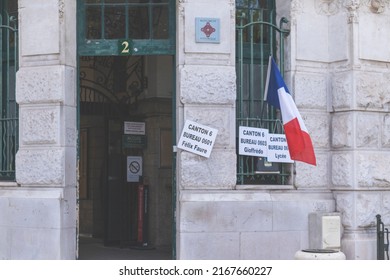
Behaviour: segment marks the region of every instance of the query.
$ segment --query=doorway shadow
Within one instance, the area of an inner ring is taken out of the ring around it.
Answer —
[[[104,246],[103,240],[91,237],[79,236],[79,260],[172,260],[172,255],[171,248],[167,247],[146,249],[144,248],[129,247],[121,248],[118,246]]]

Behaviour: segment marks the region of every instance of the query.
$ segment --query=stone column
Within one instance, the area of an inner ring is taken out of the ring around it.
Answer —
[[[14,210],[10,218],[15,220],[15,226],[12,230],[11,258],[18,259],[74,259],[76,255],[76,222],[77,218],[76,205],[77,112],[76,83],[77,72],[76,63],[76,0],[19,0],[19,13],[20,65],[16,80],[17,87],[16,96],[20,112],[19,122],[20,128],[19,150],[16,159],[16,179],[19,187],[13,191],[16,198],[12,199]]]
[[[236,183],[235,119],[236,76],[235,69],[235,0],[179,0],[177,4],[178,13],[177,32],[177,102],[176,126],[178,140],[186,119],[217,129],[218,133],[213,149],[209,158],[204,157],[179,149],[177,153],[177,184],[179,205],[177,226],[179,230],[177,234],[178,246],[177,245],[178,258],[180,258],[183,251],[191,249],[197,241],[190,239],[195,236],[190,234],[184,237],[183,228],[183,222],[180,217],[180,212],[187,207],[186,203],[181,201],[181,195],[188,191],[196,190],[200,196],[205,197],[210,190],[233,190]],[[215,26],[220,36],[220,42],[196,42],[196,18],[210,18],[219,20],[219,27]],[[196,238],[200,239],[208,237],[200,234]],[[188,233],[193,230],[188,228],[184,230]],[[219,242],[223,243],[223,235]]]
[[[390,75],[388,69],[390,58],[390,52],[386,42],[390,42],[389,16],[390,6],[382,1],[344,1],[345,18],[348,59],[334,64],[331,80],[332,103],[331,124],[331,145],[332,149],[331,164],[331,183],[336,200],[337,209],[342,215],[342,222],[344,229],[342,241],[342,250],[346,255],[348,259],[376,259],[376,215],[381,214],[386,225],[390,222],[390,174],[388,168],[390,164],[390,123],[389,119],[390,89]]]

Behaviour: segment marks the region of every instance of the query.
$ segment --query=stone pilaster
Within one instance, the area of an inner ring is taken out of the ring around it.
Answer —
[[[387,168],[390,163],[388,110],[390,101],[390,78],[387,67],[390,60],[390,53],[383,43],[390,40],[390,32],[382,25],[388,23],[389,5],[383,2],[383,7],[375,7],[374,2],[382,3],[382,1],[344,1],[345,25],[347,27],[348,59],[333,63],[331,82],[331,146],[332,150],[331,165],[331,184],[336,200],[337,210],[341,212],[344,231],[342,242],[342,249],[348,259],[376,259],[376,253],[376,214],[381,214],[385,223],[389,223],[390,213],[388,203],[390,192],[390,176]]]
[[[179,175],[177,183],[180,189],[233,189],[236,182],[235,120],[236,75],[235,70],[235,2],[230,0],[206,1],[186,0],[188,1],[178,1],[177,48],[177,131],[179,137],[185,121],[190,120],[218,129],[218,134],[210,158],[203,157],[184,151],[178,150],[178,162],[177,171]],[[220,30],[215,31],[220,33],[220,39],[219,43],[196,42],[196,28],[195,24],[196,18],[211,18],[220,20]]]
[[[30,244],[29,252],[13,248],[11,258],[20,259],[74,259],[76,255],[76,171],[77,143],[76,52],[76,1],[52,0],[39,0],[35,1],[19,0],[19,12],[20,64],[16,82],[16,98],[19,105],[20,118],[19,149],[16,158],[16,179],[21,188],[13,189],[10,199],[18,209],[23,209],[27,212],[20,215],[20,211],[8,212],[17,223],[13,234],[19,236],[19,243],[28,244],[30,240],[38,240]],[[28,207],[22,207],[28,203]]]
[[[329,110],[329,82],[328,64],[336,58],[333,56],[344,56],[343,52],[339,51],[332,56],[328,53],[329,45],[334,43],[330,39],[328,30],[338,23],[339,6],[328,6],[319,1],[309,1],[295,0],[293,1],[276,1],[278,18],[285,16],[289,21],[290,35],[286,38],[285,55],[285,79],[308,130],[312,140],[317,160],[317,166],[313,166],[300,162],[295,163],[294,187],[304,190],[329,192],[329,134],[330,125]],[[343,30],[339,29],[337,34],[344,34]]]
[[[202,0],[179,0],[177,4],[178,15],[177,34],[177,74],[176,107],[177,137],[179,138],[185,121],[190,120],[217,129],[218,133],[213,149],[209,158],[204,157],[177,149],[177,184],[178,194],[177,249],[177,258],[188,258],[187,250],[195,250],[194,243],[199,244],[196,249],[208,251],[201,240],[207,240],[207,236],[197,236],[195,227],[186,227],[186,216],[194,211],[183,199],[183,195],[193,190],[204,198],[212,190],[228,191],[235,188],[236,180],[235,120],[236,79],[235,64],[235,0],[218,0],[214,1]],[[219,31],[220,39],[218,43],[196,42],[196,18],[211,18],[220,20]],[[222,248],[221,245],[231,243],[231,233],[222,232],[219,237],[219,241],[215,248]],[[192,257],[200,258],[203,256],[196,251]],[[202,217],[198,217],[198,222],[203,221]]]

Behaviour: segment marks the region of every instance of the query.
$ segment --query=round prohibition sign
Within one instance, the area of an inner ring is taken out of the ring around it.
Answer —
[[[141,167],[139,163],[140,162],[135,161],[131,161],[133,162],[130,162],[129,167],[128,167],[130,172],[133,174],[137,174],[140,171]]]

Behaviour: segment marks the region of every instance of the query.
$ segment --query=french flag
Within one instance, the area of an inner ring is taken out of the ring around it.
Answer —
[[[300,114],[276,64],[273,58],[270,56],[269,60],[264,100],[269,104],[279,109],[280,109],[285,133],[291,159],[304,162],[309,164],[316,165],[316,159],[311,139],[307,129]]]

